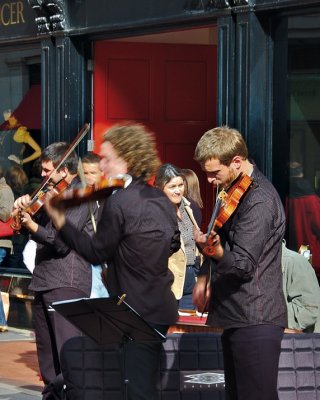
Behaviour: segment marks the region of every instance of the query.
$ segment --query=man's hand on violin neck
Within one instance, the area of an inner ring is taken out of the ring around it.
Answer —
[[[28,207],[30,203],[30,195],[26,194],[28,195],[24,195],[16,199],[14,203],[14,208],[17,209],[23,209]]]

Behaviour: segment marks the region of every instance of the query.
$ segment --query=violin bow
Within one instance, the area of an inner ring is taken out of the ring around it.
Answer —
[[[215,206],[209,223],[208,228],[206,235],[207,239],[214,228],[215,222],[216,219],[220,208],[227,195],[226,191],[223,188],[219,193],[218,191],[219,189],[217,185],[217,192]],[[212,269],[211,260],[209,260],[209,264],[208,269],[206,275],[205,289],[207,293],[207,291],[211,284],[212,274]],[[207,309],[210,298],[206,297],[204,306],[201,315],[201,319],[207,310]]]
[[[54,172],[58,170],[66,159],[68,158],[71,153],[89,131],[90,129],[90,124],[86,123],[77,135],[66,151],[61,160],[58,164],[41,184],[30,196],[30,204],[36,201],[39,195],[48,182]],[[11,216],[14,222],[19,217],[20,211],[13,210],[13,212]],[[11,225],[15,231],[20,230],[20,224],[13,222]]]

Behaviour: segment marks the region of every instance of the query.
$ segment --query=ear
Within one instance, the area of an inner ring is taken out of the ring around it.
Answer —
[[[234,156],[232,160],[231,165],[237,170],[241,169],[242,163],[242,158],[239,156]]]
[[[59,172],[60,174],[63,178],[63,179],[67,177],[66,176],[68,175],[68,168],[66,167],[62,167]]]

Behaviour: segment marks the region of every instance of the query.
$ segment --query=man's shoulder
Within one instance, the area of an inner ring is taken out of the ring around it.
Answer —
[[[138,197],[142,199],[140,200],[146,199],[167,198],[163,192],[157,188],[146,183],[139,181],[134,181],[126,188],[120,189],[115,191],[114,195],[111,196],[116,202],[118,198],[131,200],[130,198]]]
[[[294,268],[294,270],[298,271],[304,275],[307,271],[308,272],[315,275],[314,268],[313,270],[312,266],[306,258],[301,254],[295,251],[288,249],[284,244],[282,247],[282,263],[285,268]]]
[[[252,190],[250,190],[250,198],[257,200],[263,201],[264,202],[268,202],[269,200],[273,203],[275,200],[280,203],[281,202],[280,197],[276,189],[270,180],[255,166],[252,178],[253,176],[253,183]]]

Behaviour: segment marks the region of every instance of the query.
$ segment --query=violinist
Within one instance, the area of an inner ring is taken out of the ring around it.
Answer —
[[[91,238],[76,227],[74,221],[58,209],[47,204],[46,209],[65,242],[93,264],[108,263],[108,288],[111,296],[126,294],[126,301],[152,326],[165,335],[168,327],[176,322],[178,316],[176,300],[171,290],[173,277],[168,268],[168,259],[172,252],[179,249],[177,217],[174,208],[165,194],[160,190],[147,184],[155,173],[160,163],[154,136],[143,125],[127,123],[111,127],[104,136],[100,151],[101,158],[100,166],[106,178],[114,177],[120,174],[128,174],[132,176],[132,182],[125,188],[118,189],[106,199],[98,222],[96,234]],[[158,398],[157,389],[158,370],[160,365],[161,343],[129,341],[125,345],[123,363],[126,367],[126,390],[128,400],[154,400]]]
[[[93,152],[89,152],[83,156],[81,160],[84,178],[84,184],[90,186],[99,185],[103,178],[103,174],[100,168],[100,163],[101,159],[99,155]],[[92,285],[90,297],[92,298],[99,297],[108,297],[109,295],[106,286],[107,268],[107,264],[103,263],[105,264],[92,265]],[[101,211],[103,206],[104,198],[95,201],[98,208],[98,215],[97,220],[92,212],[92,208],[95,203],[88,202],[89,211],[93,220],[94,231],[96,231],[96,225],[100,215],[99,211]]]
[[[237,130],[224,126],[211,129],[203,135],[196,146],[195,159],[206,173],[208,182],[215,188],[223,189],[232,194],[237,177],[250,176],[254,182],[243,194],[238,204],[227,221],[222,225],[218,231],[212,230],[207,238],[207,233],[195,232],[195,239],[207,257],[198,275],[198,279],[193,292],[193,301],[201,311],[209,295],[209,309],[208,324],[223,328],[222,340],[225,374],[226,400],[278,400],[277,385],[278,368],[283,332],[287,324],[286,306],[282,288],[281,252],[282,240],[285,229],[285,217],[281,201],[274,187],[258,169],[256,165],[248,159],[248,151],[244,139]],[[206,284],[206,271],[211,268],[211,284],[209,289]]]
[[[22,226],[30,232],[31,237],[37,244],[35,266],[30,287],[35,292],[34,309],[34,320],[38,358],[40,370],[45,386],[43,392],[43,399],[61,399],[63,380],[61,374],[59,359],[60,350],[64,342],[71,337],[82,334],[73,325],[57,313],[48,311],[50,304],[55,301],[59,301],[82,297],[89,297],[91,290],[91,265],[62,241],[61,237],[44,211],[43,206],[34,215],[29,195],[25,195],[15,200],[15,208],[20,210]],[[64,187],[73,187],[81,182],[77,175],[78,159],[74,151],[64,160],[58,169],[56,168],[61,162],[68,148],[68,144],[63,142],[50,144],[41,154],[41,174],[43,178],[49,178],[46,185],[42,190],[47,194],[55,190],[57,186]],[[83,204],[67,210],[66,214],[73,222],[79,231],[86,232],[91,236],[93,229],[88,209],[88,204]],[[39,198],[43,200],[47,197],[43,195]],[[97,213],[97,206],[93,211]]]
[[[81,160],[84,175],[85,183],[90,186],[94,185],[98,185],[99,183],[103,178],[103,173],[100,168],[100,164],[101,158],[98,154],[91,152],[89,152],[83,156]]]

